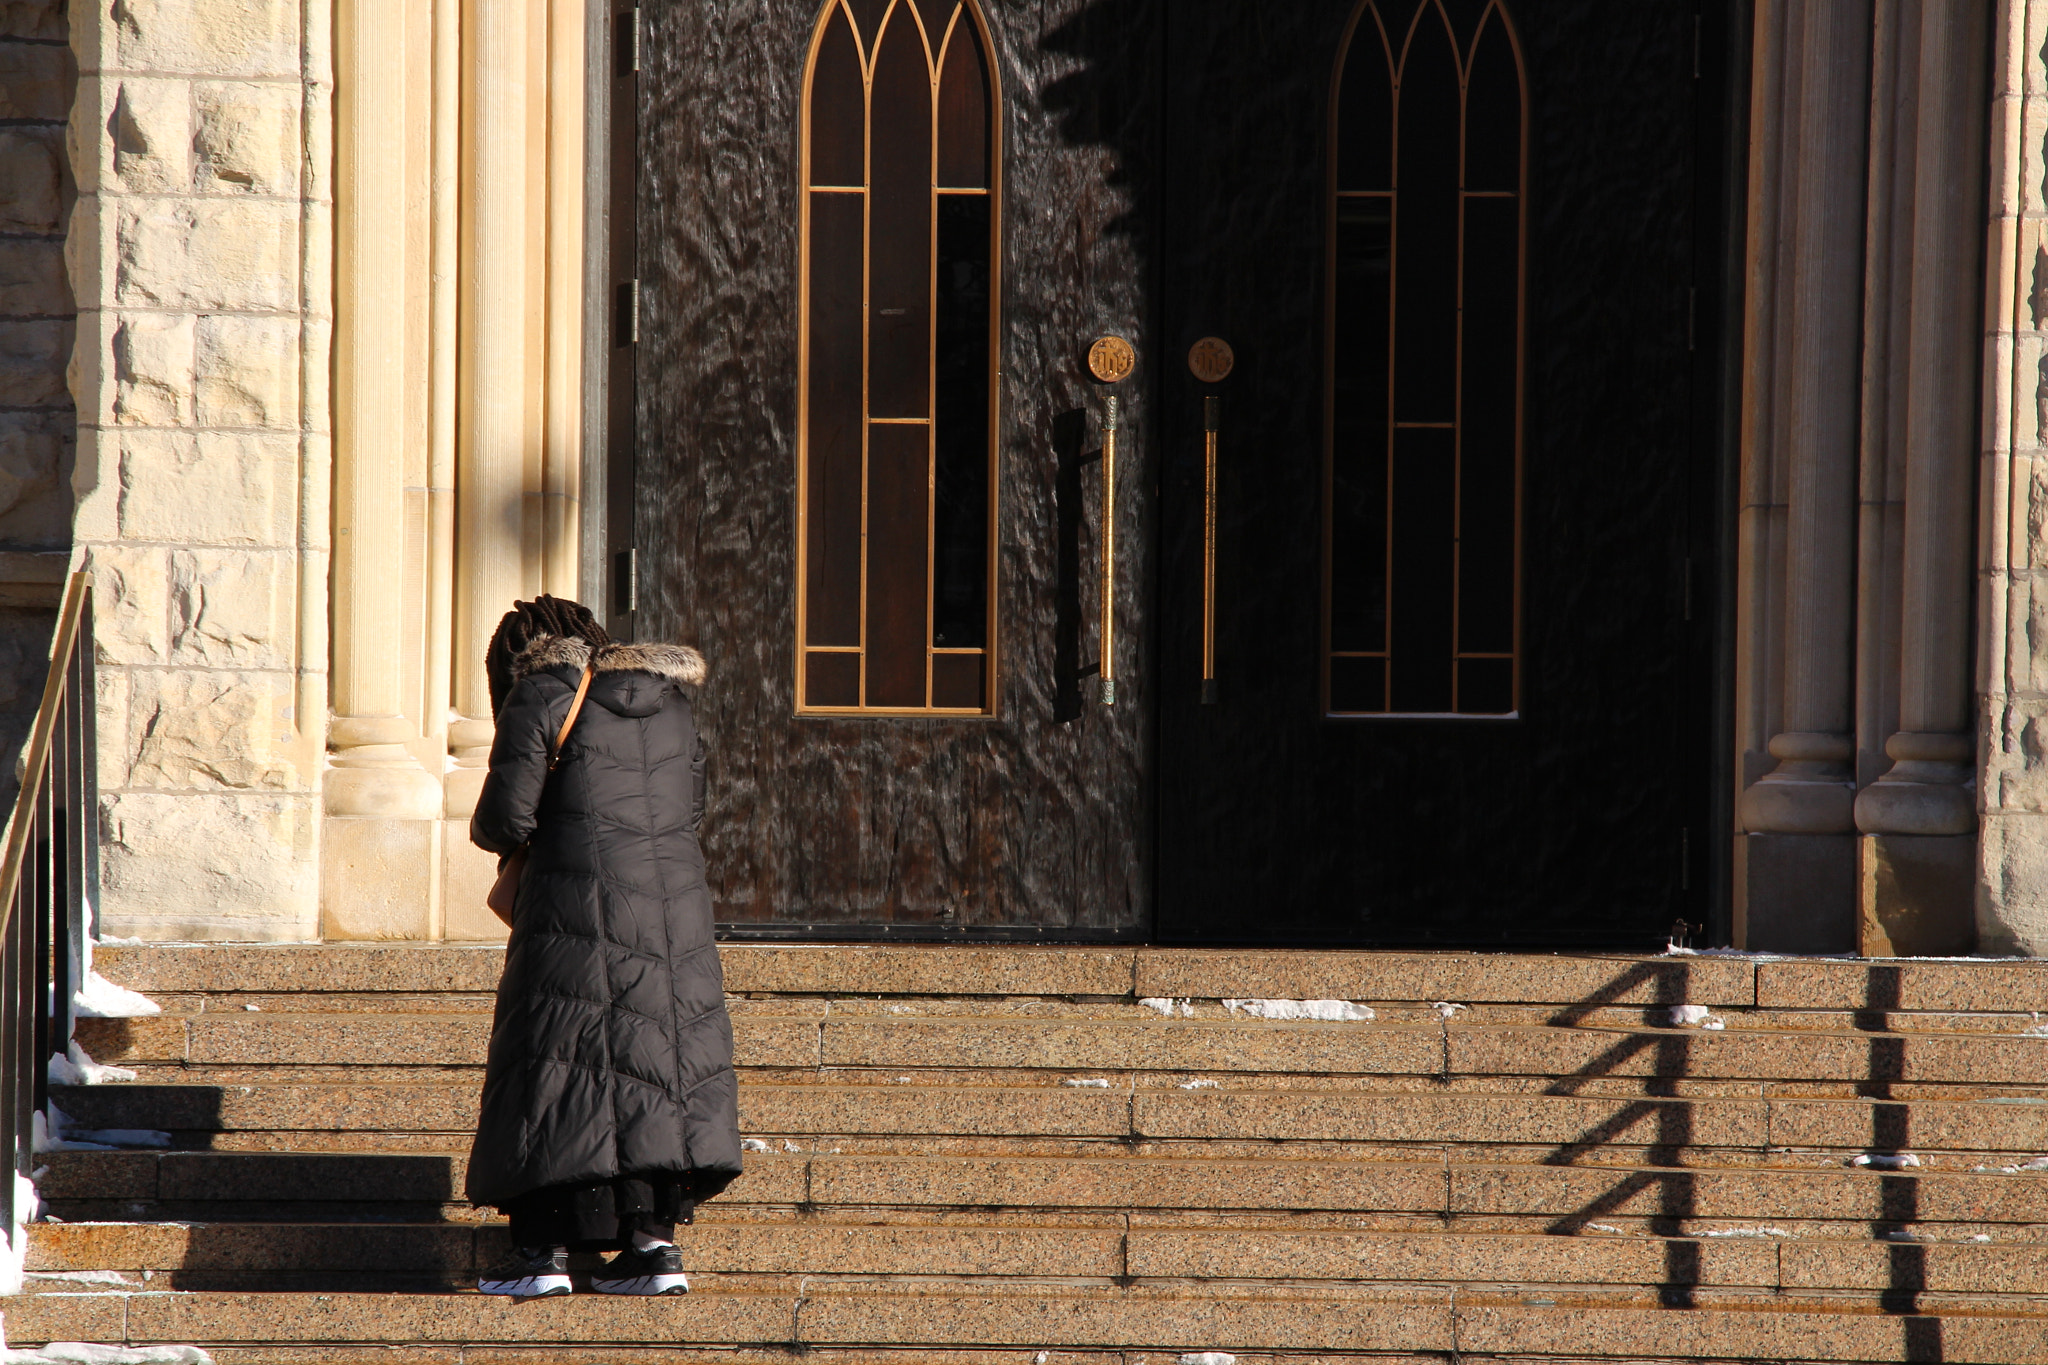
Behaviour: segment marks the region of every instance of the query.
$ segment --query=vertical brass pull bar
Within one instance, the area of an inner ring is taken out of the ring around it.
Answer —
[[[1100,675],[1102,680],[1101,701],[1106,706],[1115,704],[1114,637],[1115,552],[1116,548],[1115,466],[1119,420],[1119,402],[1114,394],[1105,398],[1102,457],[1103,485],[1101,524],[1101,558]]]
[[[1215,704],[1218,699],[1215,654],[1217,500],[1220,399],[1212,395],[1204,398],[1204,487],[1202,625],[1202,704]]]

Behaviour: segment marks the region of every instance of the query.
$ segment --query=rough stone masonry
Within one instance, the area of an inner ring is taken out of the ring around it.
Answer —
[[[310,938],[317,924],[317,778],[324,656],[329,295],[327,14],[323,5],[277,0],[76,0],[70,38],[79,65],[69,151],[78,190],[65,247],[79,304],[71,387],[78,403],[75,547],[97,583],[106,931],[183,938]]]

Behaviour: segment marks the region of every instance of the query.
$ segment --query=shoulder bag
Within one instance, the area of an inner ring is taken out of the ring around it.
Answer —
[[[521,847],[506,858],[486,898],[487,906],[506,926],[511,927],[519,880],[528,859],[528,847]],[[565,719],[550,749],[547,767],[550,774],[559,763],[561,752],[578,717],[593,676],[593,668],[586,666]]]

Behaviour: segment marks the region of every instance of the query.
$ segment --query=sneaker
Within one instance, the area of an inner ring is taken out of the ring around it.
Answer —
[[[572,1290],[572,1283],[566,1269],[567,1254],[564,1248],[515,1248],[506,1259],[482,1273],[478,1280],[478,1291],[483,1294],[508,1296],[518,1299],[569,1294]]]
[[[687,1293],[689,1288],[678,1249],[673,1245],[658,1245],[644,1252],[629,1248],[621,1252],[592,1275],[590,1288],[600,1293],[623,1295],[671,1295]]]

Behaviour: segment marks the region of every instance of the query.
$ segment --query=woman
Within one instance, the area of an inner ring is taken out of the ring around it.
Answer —
[[[614,644],[579,604],[545,596],[519,605],[501,621],[486,659],[497,729],[487,777],[470,827],[473,843],[503,858],[523,850],[466,1193],[473,1204],[498,1206],[511,1218],[512,1256],[479,1277],[480,1291],[522,1298],[570,1292],[565,1257],[570,1250],[617,1252],[591,1279],[593,1290],[621,1295],[687,1292],[673,1227],[740,1174],[732,1039],[697,829],[704,804],[704,753],[688,696],[706,672],[700,654],[683,646]]]

